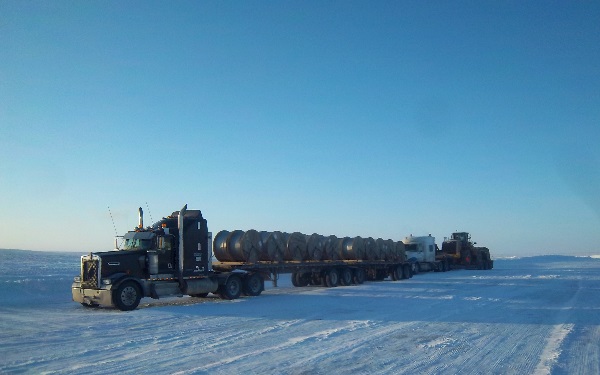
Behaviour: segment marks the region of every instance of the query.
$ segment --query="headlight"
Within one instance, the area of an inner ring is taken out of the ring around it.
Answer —
[[[103,279],[102,282],[103,285],[109,285],[111,284],[111,280],[109,279]]]
[[[73,280],[75,283],[80,283],[81,281],[81,277],[79,276],[75,276]]]

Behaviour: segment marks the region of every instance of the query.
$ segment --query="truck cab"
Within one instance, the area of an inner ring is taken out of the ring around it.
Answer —
[[[404,244],[408,261],[410,262],[414,273],[418,273],[424,271],[441,271],[445,270],[443,260],[435,259],[438,252],[438,248],[435,242],[435,237],[432,237],[430,233],[428,236],[415,236],[411,235],[402,240]]]
[[[116,306],[122,310],[134,309],[138,304],[141,297],[157,298],[168,295],[202,295],[216,291],[220,283],[225,282],[228,275],[216,275],[212,268],[212,243],[206,221],[199,210],[188,210],[185,206],[181,211],[177,211],[149,227],[143,228],[142,208],[140,208],[140,224],[133,230],[126,233],[122,238],[121,245],[113,251],[90,253],[81,257],[81,271],[79,276],[75,277],[72,288],[73,300],[89,306]]]

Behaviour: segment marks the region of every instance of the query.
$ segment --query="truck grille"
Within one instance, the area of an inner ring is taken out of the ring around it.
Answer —
[[[82,287],[98,288],[98,260],[87,260],[83,261],[82,268]]]

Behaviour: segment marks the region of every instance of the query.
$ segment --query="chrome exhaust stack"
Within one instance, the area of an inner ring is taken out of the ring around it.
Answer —
[[[139,229],[143,229],[143,211],[141,207],[139,207],[139,222],[138,227]]]
[[[179,273],[182,277],[184,266],[184,239],[183,234],[184,220],[184,216],[187,210],[187,203],[180,211],[178,217],[179,242],[178,253],[178,259]]]

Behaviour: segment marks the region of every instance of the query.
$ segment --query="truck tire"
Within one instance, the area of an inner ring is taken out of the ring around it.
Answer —
[[[114,290],[112,296],[114,305],[121,311],[129,311],[134,310],[138,306],[141,299],[141,293],[138,284],[132,281],[125,281]]]
[[[295,272],[292,272],[291,277],[291,281],[293,286],[296,287],[300,287],[299,282],[299,273]]]
[[[361,268],[357,268],[354,272],[354,275],[353,280],[355,284],[363,284],[364,282],[366,277],[365,270]]]
[[[410,265],[406,264],[403,266],[404,270],[403,275],[404,279],[408,279],[412,277],[411,269]]]
[[[340,284],[343,286],[348,286],[352,284],[353,274],[352,276],[352,271],[349,267],[345,267],[341,269],[340,276]]]
[[[255,273],[248,276],[244,281],[244,291],[246,295],[251,296],[257,296],[261,294],[264,289],[264,280],[260,275]]]
[[[393,271],[395,276],[395,279],[399,281],[405,278],[404,273],[404,268],[402,265],[398,265]]]
[[[311,281],[311,275],[306,273],[301,272],[297,272],[299,273],[296,273],[296,286],[299,287],[305,287],[309,285]]]
[[[378,269],[375,274],[376,276],[376,280],[378,281],[382,281],[388,276],[388,272],[384,269]]]
[[[339,275],[336,269],[334,268],[325,271],[325,285],[328,287],[337,287],[339,284]]]
[[[320,273],[315,272],[315,273],[310,274],[309,279],[309,283],[310,285],[319,286],[325,286],[325,281],[324,277],[322,277]]]
[[[241,295],[242,289],[242,285],[241,278],[237,276],[231,276],[226,280],[225,284],[219,286],[219,294],[222,299],[232,300],[237,298]]]

